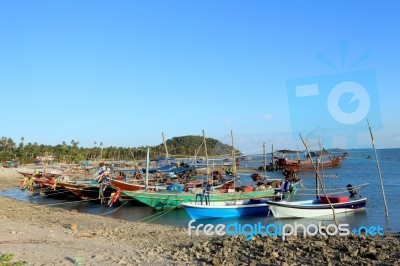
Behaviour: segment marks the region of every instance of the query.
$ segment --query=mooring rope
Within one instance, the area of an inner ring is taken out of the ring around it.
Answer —
[[[176,206],[162,211],[146,217],[142,219],[135,221],[136,222],[151,222],[163,216],[169,212],[177,208],[181,207],[181,204]],[[147,220],[149,218],[154,217],[152,216],[156,216],[156,218],[146,221],[144,220]]]
[[[128,201],[125,201],[125,202],[116,208],[108,212],[100,214],[98,215],[106,215],[112,213],[116,211],[120,208],[124,206]]]

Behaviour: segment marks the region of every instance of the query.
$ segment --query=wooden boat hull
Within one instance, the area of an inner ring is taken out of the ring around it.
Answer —
[[[293,218],[311,218],[315,217],[333,215],[333,212],[330,204],[321,203],[321,200],[307,200],[305,201],[296,201],[290,202],[284,201],[278,202],[268,201],[269,207],[273,214],[276,219]],[[351,212],[359,210],[365,209],[367,198],[361,198],[345,202],[331,203],[335,211],[335,214]]]
[[[62,187],[55,185],[51,183],[43,183],[41,187],[40,193],[45,196],[50,198],[65,199],[77,199],[75,194],[71,192],[71,191]]]
[[[289,170],[298,171],[313,171],[315,170],[312,162],[310,159],[296,160],[286,160],[286,159],[280,161],[280,166]],[[318,167],[323,168],[332,168],[339,167],[342,163],[344,159],[345,158],[341,156],[339,157],[335,157],[330,160],[325,161],[318,163]],[[315,165],[317,165],[316,162]]]
[[[243,216],[258,215],[267,214],[268,210],[269,210],[268,205],[265,201],[257,200],[242,200],[238,201],[218,202],[212,202],[208,205],[202,205],[198,203],[183,203],[182,205],[187,212],[190,217],[195,220],[207,218],[219,218],[236,217]]]
[[[126,195],[158,210],[180,207],[184,202],[196,202],[200,200],[198,194],[190,192],[175,193],[166,191],[122,191],[122,194]],[[241,191],[229,192],[221,192],[217,190],[209,194],[209,201],[211,202],[232,201],[249,199],[272,198],[276,196],[276,192],[275,188],[269,188],[269,189],[245,192]],[[291,193],[295,193],[301,181],[299,181],[292,185],[293,189]],[[288,192],[283,193],[286,195],[291,194]]]
[[[80,199],[86,200],[93,199],[100,199],[101,197],[100,189],[100,185],[97,183],[92,182],[87,184],[82,184],[76,183],[78,184],[63,182],[58,182],[57,186],[69,191],[70,192]],[[111,194],[115,190],[109,186],[108,186],[102,191],[103,198],[109,198]]]
[[[112,187],[116,189],[119,189],[123,191],[132,191],[145,190],[145,185],[132,183],[128,183],[120,180],[110,180],[109,182]],[[164,184],[160,183],[161,184],[149,185],[147,189],[151,191],[156,190],[165,190],[168,186]],[[182,185],[183,189],[185,188],[192,189],[199,185],[203,186],[207,184],[207,182],[198,183],[194,182],[192,183],[184,184]],[[232,180],[228,180],[228,181],[214,185],[212,185],[212,188],[216,189],[221,188],[226,185],[231,184],[235,181]]]
[[[145,185],[136,184],[128,183],[123,181],[117,180],[110,180],[110,186],[116,190],[121,190],[121,194],[119,198],[119,202],[123,202],[127,200],[139,201],[142,205],[143,204],[147,205],[145,200],[140,201],[125,193],[123,192],[127,192],[144,191],[145,189]],[[169,187],[163,184],[158,184],[160,185],[152,185],[147,187],[148,191],[152,191],[165,190]],[[223,187],[223,186],[234,182],[230,180],[224,183],[213,186],[211,187],[215,189]],[[193,189],[198,184],[194,183],[192,184],[187,184],[183,185],[183,189],[187,188],[189,190]],[[156,206],[162,205],[161,204],[161,203],[157,203]],[[174,204],[171,205],[174,206]],[[159,207],[154,207],[157,208]]]
[[[145,189],[145,185],[136,184],[124,182],[125,181],[115,180],[110,180],[110,185],[116,189],[118,189],[128,191],[134,191],[141,190]]]
[[[134,192],[130,191],[122,191],[123,194],[131,197],[137,200],[158,210],[165,209],[173,208],[181,206],[185,202],[195,202],[200,200],[199,196],[196,201],[196,195],[191,193],[175,193],[155,192],[138,191]],[[240,200],[254,198],[254,199],[258,198],[273,197],[275,192],[274,188],[269,190],[248,192],[217,193],[213,193],[209,195],[210,202],[227,201]]]

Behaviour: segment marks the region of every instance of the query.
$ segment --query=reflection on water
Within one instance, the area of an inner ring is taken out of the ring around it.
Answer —
[[[389,213],[389,219],[385,219],[385,212],[382,194],[375,160],[366,159],[364,155],[372,150],[360,151],[350,151],[350,157],[345,160],[340,168],[332,169],[325,169],[324,175],[332,177],[324,178],[326,187],[344,187],[348,184],[359,185],[363,183],[370,184],[359,194],[368,198],[367,205],[365,211],[358,211],[354,213],[337,215],[337,223],[348,223],[350,229],[362,226],[382,226],[386,231],[400,232],[400,213],[398,192],[400,188],[399,168],[400,164],[400,149],[379,150],[380,163]],[[101,205],[94,201],[71,201],[49,198],[27,191],[15,190],[1,191],[0,195],[6,196],[38,205],[46,206],[51,205],[67,209],[115,218],[134,221],[141,221],[183,227],[187,227],[190,218],[184,209],[176,209],[169,211],[156,211],[146,206],[138,206],[132,202],[111,206]],[[197,220],[193,225],[201,223],[219,224],[221,223],[227,225],[232,223],[247,224],[256,224],[260,222],[264,225],[278,222],[294,224],[295,222],[306,225],[311,224],[329,224],[334,222],[325,218],[301,219],[285,219],[277,221],[273,216],[264,215],[235,218]],[[315,189],[315,174],[311,172],[300,172],[299,176],[303,181],[303,187],[310,189]],[[243,174],[240,179],[241,185],[252,184],[250,174]],[[267,172],[271,178],[282,178],[281,172]],[[246,162],[247,166],[252,162]]]

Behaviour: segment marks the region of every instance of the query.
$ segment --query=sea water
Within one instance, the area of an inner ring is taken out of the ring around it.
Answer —
[[[367,183],[366,187],[359,191],[359,195],[368,198],[365,210],[346,214],[337,215],[337,222],[349,224],[349,229],[362,227],[380,226],[387,232],[400,232],[400,149],[383,149],[377,150],[378,158],[384,191],[383,193],[380,179],[378,173],[378,167],[374,151],[370,149],[348,150],[349,156],[345,159],[340,167],[331,169],[324,169],[321,173],[326,188],[339,187],[345,187],[349,184],[355,186]],[[184,209],[177,209],[161,211],[156,211],[147,206],[140,206],[128,202],[122,205],[116,205],[109,207],[105,204],[101,205],[97,202],[85,201],[86,202],[60,200],[44,197],[28,191],[11,190],[0,192],[0,194],[42,206],[55,206],[72,210],[111,217],[118,219],[164,224],[187,228],[191,219]],[[260,222],[264,225],[281,223],[286,224],[300,223],[305,225],[323,223],[328,224],[333,222],[331,218],[284,219],[277,221],[271,213],[261,215],[235,218],[207,219],[196,221],[195,225],[199,223],[222,224],[228,225],[233,223],[242,224],[256,224]],[[305,199],[312,199],[316,196],[302,194],[314,192],[316,186],[315,171],[301,171],[298,176],[302,181],[302,186],[305,190],[299,191],[296,200]],[[241,167],[247,167],[262,166],[262,160],[256,161],[241,161]],[[240,185],[254,184],[250,177],[250,173],[240,175]],[[283,178],[282,171],[266,172],[270,178]],[[385,206],[383,194],[385,195],[387,209]],[[388,217],[385,215],[388,210]]]

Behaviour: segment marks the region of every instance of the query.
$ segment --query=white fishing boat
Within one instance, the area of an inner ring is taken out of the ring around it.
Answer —
[[[330,216],[334,218],[336,214],[356,211],[365,209],[367,198],[358,196],[358,190],[368,185],[366,184],[356,187],[354,187],[349,183],[345,189],[350,195],[344,195],[344,190],[332,193],[332,189],[327,195],[326,189],[322,181],[318,170],[315,164],[311,159],[310,152],[307,144],[300,134],[300,137],[304,144],[310,157],[313,169],[316,171],[316,199],[296,201],[282,201],[276,202],[272,201],[268,201],[269,208],[276,219],[293,218],[310,218],[324,216]],[[320,186],[323,192],[322,196],[319,191]]]
[[[323,196],[318,199],[313,200],[295,201],[285,201],[285,200],[277,202],[272,201],[268,201],[269,208],[276,219],[293,218],[310,218],[330,215],[342,213],[353,212],[353,211],[365,209],[367,199],[366,197],[352,198],[350,200],[348,196]]]

